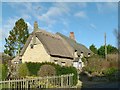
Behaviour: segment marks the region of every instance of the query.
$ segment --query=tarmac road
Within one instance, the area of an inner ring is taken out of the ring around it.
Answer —
[[[82,83],[83,88],[120,88],[120,82],[89,82],[87,81]]]

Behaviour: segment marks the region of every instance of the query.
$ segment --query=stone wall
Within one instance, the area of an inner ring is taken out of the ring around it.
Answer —
[[[26,50],[23,56],[22,55],[22,60],[23,64],[25,62],[49,62],[50,60],[50,56],[46,51],[43,45],[38,39],[36,36],[36,45],[32,46],[34,47],[32,49],[30,45],[32,44],[32,39]]]
[[[72,59],[62,58],[54,57],[50,57],[50,61],[52,62],[56,62],[57,64],[62,65],[62,62],[65,62],[65,66],[71,66],[73,62],[73,60]]]

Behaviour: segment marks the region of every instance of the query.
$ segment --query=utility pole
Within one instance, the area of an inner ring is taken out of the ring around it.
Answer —
[[[107,61],[107,51],[106,40],[106,33],[104,33],[104,37],[105,43],[105,58]]]

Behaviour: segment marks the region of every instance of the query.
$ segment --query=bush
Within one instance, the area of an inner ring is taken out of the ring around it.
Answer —
[[[45,64],[54,66],[54,63],[45,62],[41,63],[28,62],[26,62],[26,64],[30,73],[30,75],[34,76],[32,75],[37,76],[38,74],[38,72],[43,64],[44,66]],[[33,67],[34,67],[34,68],[33,69]]]
[[[86,66],[82,69],[85,71],[89,72],[90,74],[96,72],[96,71],[100,72],[101,68],[101,63],[102,59],[101,61],[102,57],[101,59],[98,55],[95,55],[89,58],[88,59],[87,65],[84,65]]]
[[[117,68],[110,67],[112,68],[109,68],[103,71],[104,75],[106,76],[109,81],[116,81],[118,79],[115,74],[119,71],[118,70]]]
[[[0,64],[0,73],[3,73],[1,74],[0,75],[0,81],[2,79],[3,80],[7,78],[8,68],[7,70],[7,65],[3,64]]]
[[[20,64],[18,68],[18,77],[21,78],[25,77],[29,75],[29,71],[25,63],[21,64]]]
[[[30,75],[32,75],[33,77],[33,75],[37,76],[40,69],[42,65],[49,65],[53,66],[56,70],[56,75],[61,75],[68,74],[72,74],[73,73],[74,74],[73,79],[73,84],[76,85],[77,83],[77,69],[74,67],[64,67],[63,65],[63,67],[57,64],[52,63],[50,62],[36,63],[31,62],[27,62],[26,64],[30,73]],[[34,68],[33,69],[33,67],[34,67]]]
[[[110,68],[109,68],[103,71],[104,75],[109,76],[110,76],[117,72],[117,69],[112,67]]]
[[[50,65],[42,65],[39,71],[38,72],[38,76],[44,77],[45,76],[55,76],[56,74],[56,68],[55,70],[54,66]]]

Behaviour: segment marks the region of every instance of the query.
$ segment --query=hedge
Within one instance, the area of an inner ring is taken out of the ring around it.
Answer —
[[[24,63],[23,63],[19,65],[18,69],[18,73],[17,77],[22,78],[26,77],[24,76],[29,76],[29,71],[27,65]]]
[[[2,79],[3,80],[7,78],[8,68],[7,70],[7,65],[3,64],[0,64],[0,73],[3,73],[1,74],[0,75],[0,81]]]
[[[37,76],[37,74],[41,66],[47,64],[47,65],[51,65],[55,67],[56,71],[56,75],[61,75],[68,74],[72,74],[73,73],[74,74],[73,79],[73,84],[76,85],[77,83],[77,69],[75,67],[69,66],[71,67],[60,66],[60,65],[49,62],[37,63],[30,62],[26,62],[26,64],[30,73],[31,76]]]

